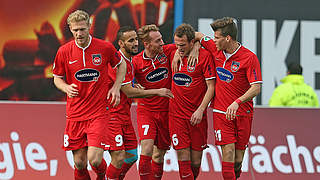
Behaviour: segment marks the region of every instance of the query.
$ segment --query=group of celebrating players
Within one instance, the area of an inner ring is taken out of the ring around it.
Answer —
[[[137,127],[141,149],[138,168],[140,180],[161,179],[163,174],[164,157],[171,144],[177,153],[180,179],[192,180],[198,178],[203,149],[207,148],[207,108],[210,102],[213,109],[215,143],[222,147],[222,175],[225,180],[233,180],[241,176],[241,165],[250,134],[253,115],[253,105],[252,100],[260,91],[262,81],[259,62],[256,55],[237,42],[237,28],[232,18],[227,17],[217,20],[210,25],[215,32],[213,40],[199,32],[195,32],[190,24],[182,24],[175,29],[174,36],[174,44],[164,45],[159,28],[155,25],[146,25],[137,30],[127,26],[121,27],[117,34],[117,40],[120,50],[116,50],[111,43],[93,37],[89,34],[90,26],[90,17],[85,11],[77,10],[69,15],[67,22],[75,40],[61,46],[56,55],[53,68],[54,80],[56,87],[67,94],[66,126],[64,134],[64,150],[72,150],[74,161],[74,179],[79,180],[89,180],[90,176],[86,166],[88,161],[97,176],[96,180],[113,179],[123,179],[130,168],[138,159],[137,146],[138,142],[132,125],[130,108],[132,102],[131,98],[137,98]],[[111,161],[108,167],[103,157],[104,150],[109,150]],[[138,40],[142,43],[144,48],[143,52],[138,53]]]

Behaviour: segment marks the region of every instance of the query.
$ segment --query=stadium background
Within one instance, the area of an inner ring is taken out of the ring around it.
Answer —
[[[77,0],[69,1],[59,0],[53,1],[47,0],[37,1],[33,0],[23,1],[1,0],[0,5],[0,14],[2,18],[0,22],[0,98],[0,117],[1,121],[0,132],[0,179],[72,179],[72,171],[66,154],[59,148],[65,121],[64,116],[65,112],[64,95],[55,88],[52,82],[52,66],[53,58],[58,47],[69,40],[71,36],[66,26],[65,21],[67,14],[75,9],[81,8],[87,10],[92,16],[93,24],[91,33],[95,36],[111,41],[115,41],[115,33],[120,26],[130,24],[137,28],[145,24],[155,23],[160,26],[165,42],[171,43],[174,28],[183,22],[187,22],[203,33],[213,36],[209,23],[215,19],[225,16],[236,17],[239,30],[239,41],[257,54],[261,62],[262,73],[264,82],[261,95],[256,98],[256,110],[252,137],[250,143],[247,160],[242,179],[320,179],[320,153],[319,134],[316,129],[319,125],[319,109],[291,109],[263,108],[267,104],[273,90],[280,82],[281,78],[285,76],[286,64],[293,61],[299,61],[304,68],[305,81],[314,88],[320,98],[320,14],[317,12],[320,2],[315,0],[300,1],[296,0],[268,1],[258,1],[248,0],[238,1],[204,0],[197,1],[185,0]],[[220,179],[219,160],[220,156],[216,147],[211,146],[208,150],[208,158],[204,158],[200,179],[211,178]],[[177,165],[173,161],[167,160],[164,179],[177,179]],[[130,172],[129,179],[137,179],[134,167]],[[212,135],[213,131],[209,131],[209,144],[214,144]],[[176,158],[172,150],[167,154],[167,158]],[[17,104],[6,100],[18,100]],[[131,112],[135,113],[135,106]]]

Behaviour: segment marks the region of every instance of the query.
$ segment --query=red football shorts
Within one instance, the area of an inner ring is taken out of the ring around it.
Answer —
[[[68,150],[75,150],[80,149],[87,146],[92,146],[104,149],[106,144],[107,144],[107,128],[106,124],[108,120],[109,116],[108,114],[101,116],[85,121],[73,121],[67,120],[66,122],[66,126],[64,134],[64,140],[63,149],[67,151]]]
[[[182,149],[190,147],[192,150],[199,151],[203,151],[206,147],[207,149],[207,128],[208,130],[207,116],[203,116],[203,118],[200,123],[194,126],[193,127],[190,123],[190,119],[183,119],[178,117],[170,116],[169,119],[169,124],[170,134],[173,146],[176,150]]]
[[[250,136],[251,132],[252,122],[253,117],[252,115],[244,116],[238,116],[233,120],[228,120],[226,119],[226,115],[222,113],[213,112],[213,116],[215,139],[215,144],[218,145],[223,145],[228,144],[235,143],[235,147],[236,149],[245,150],[249,141]]]
[[[139,137],[140,141],[146,139],[153,139],[155,144],[159,149],[168,150],[170,149],[170,138],[168,124],[168,111],[150,111],[143,109],[139,109],[138,107],[137,112],[137,120]]]
[[[121,150],[127,150],[136,149],[137,147],[137,140],[135,132],[133,127],[131,121],[130,117],[129,117],[127,122],[131,123],[126,123],[124,124],[120,122],[123,120],[119,121],[112,119],[108,124],[108,144],[109,146],[105,149],[108,150],[112,150],[116,151]]]

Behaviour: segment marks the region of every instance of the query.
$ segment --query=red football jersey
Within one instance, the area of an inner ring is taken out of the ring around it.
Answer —
[[[85,48],[79,47],[75,41],[71,41],[59,48],[54,61],[53,72],[54,76],[61,77],[66,77],[65,82],[69,84],[75,83],[79,92],[78,96],[71,98],[67,97],[67,102],[66,111],[68,119],[76,121],[82,121],[97,117],[105,113],[107,105],[106,98],[109,89],[108,88],[107,73],[108,71],[107,64],[111,64],[111,66],[115,67],[122,61],[116,50],[111,43],[98,39],[90,37],[89,45]]]
[[[187,64],[187,57],[184,57],[180,66],[178,72],[173,73],[172,78],[172,85],[171,90],[175,98],[170,99],[170,115],[173,116],[185,119],[189,119],[192,115],[197,109],[200,105],[202,101],[207,90],[206,80],[215,79],[215,70],[212,56],[207,50],[200,48],[199,55],[199,63],[192,67]],[[206,111],[204,113],[206,116]]]
[[[134,72],[134,76],[139,84],[140,84],[147,89],[151,89],[166,88],[170,89],[171,85],[171,64],[169,61],[173,51],[177,47],[173,44],[163,46],[163,53],[158,55],[153,59],[146,57],[143,51],[134,57],[132,61]],[[138,108],[141,108],[152,111],[168,111],[169,102],[169,98],[164,97],[154,96],[155,97],[142,98],[138,99]]]
[[[204,37],[201,41],[202,46],[211,52],[214,57],[214,62],[215,64],[217,77],[215,89],[215,94],[211,107],[215,110],[221,111],[225,112],[229,106],[238,98],[244,94],[251,86],[251,84],[258,83],[262,83],[260,64],[256,55],[245,47],[241,46],[232,54],[231,54],[228,59],[224,51],[218,51],[215,44],[213,40],[208,37]],[[237,114],[240,115],[244,115],[249,114],[253,112],[253,104],[252,100],[240,105]]]
[[[112,121],[113,117],[116,120],[120,120],[122,121],[118,123],[124,124],[128,124],[132,123],[127,121],[131,119],[131,114],[130,110],[132,102],[132,99],[127,97],[121,90],[120,92],[120,102],[118,106],[114,107],[110,106],[110,103],[109,105],[110,117]],[[125,78],[122,84],[122,85],[131,84],[133,79],[133,70],[132,66],[131,59],[126,58],[122,53],[120,49],[118,52],[121,57],[125,60],[127,67]],[[116,68],[113,68],[109,63],[108,68],[108,74],[110,82],[109,87],[111,88],[114,83],[116,79]],[[120,117],[122,118],[117,118]]]

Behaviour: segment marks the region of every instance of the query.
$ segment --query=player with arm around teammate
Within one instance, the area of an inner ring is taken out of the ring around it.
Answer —
[[[211,104],[213,111],[214,131],[216,139],[215,144],[221,146],[222,150],[222,175],[225,180],[233,180],[240,177],[241,171],[241,167],[244,155],[250,136],[253,117],[253,104],[252,99],[260,93],[262,81],[261,75],[260,64],[256,55],[252,52],[240,44],[237,40],[237,27],[232,18],[228,17],[224,17],[213,22],[211,26],[215,33],[213,40],[198,32],[196,34],[196,39],[200,41],[202,46],[211,52],[214,57],[214,61],[216,69],[217,76],[215,88],[215,96]]]
[[[168,120],[169,98],[156,96],[152,97],[138,99],[137,106],[137,119],[139,138],[141,145],[141,151],[139,163],[139,172],[141,180],[148,179],[161,179],[163,172],[163,162],[166,151],[170,149],[170,137],[168,127]],[[158,27],[154,25],[146,25],[137,30],[138,37],[145,49],[133,58],[132,62],[134,71],[134,76],[139,84],[143,86],[145,89],[170,88],[171,84],[171,70],[169,61],[171,52],[177,48],[173,44],[169,45],[164,45],[161,34]]]
[[[89,15],[85,12],[81,10],[77,10],[69,15],[68,20],[69,27],[74,37],[74,41],[71,41],[60,47],[55,58],[53,67],[54,81],[56,87],[67,94],[67,105],[66,109],[67,117],[66,128],[64,134],[64,150],[72,150],[74,162],[74,179],[79,180],[90,179],[87,167],[88,160],[93,170],[97,175],[97,180],[105,180],[106,164],[103,155],[106,142],[107,142],[106,125],[109,115],[106,109],[107,105],[106,98],[111,97],[111,103],[115,106],[120,102],[120,87],[126,71],[126,65],[118,55],[116,50],[111,43],[91,37],[89,33],[90,26]],[[116,80],[113,86],[109,89],[105,86],[107,82],[107,67],[109,63],[112,67],[117,67]]]
[[[128,26],[124,26],[119,29],[117,35],[118,43],[120,47],[118,53],[124,59],[127,64],[127,70],[126,75],[121,87],[120,98],[121,98],[120,103],[117,107],[113,108],[112,106],[109,107],[110,119],[108,123],[109,145],[108,149],[111,156],[111,163],[108,168],[107,173],[107,178],[112,179],[123,179],[126,173],[136,161],[138,157],[137,154],[137,141],[133,126],[132,126],[130,109],[132,101],[130,98],[135,97],[140,97],[159,96],[171,98],[172,94],[170,90],[165,88],[155,89],[149,89],[145,90],[132,87],[133,73],[132,65],[131,63],[132,57],[138,53],[138,38],[134,29]],[[108,73],[112,85],[115,79],[116,72],[110,65]]]
[[[177,47],[177,51],[181,58],[178,71],[172,73],[172,91],[174,98],[170,99],[169,122],[170,135],[172,139],[173,148],[177,151],[179,168],[180,179],[196,179],[199,173],[199,169],[201,164],[202,152],[207,146],[207,107],[214,94],[215,74],[213,59],[212,55],[206,49],[200,49],[199,52],[198,63],[189,66],[187,58],[194,45],[195,39],[195,32],[192,26],[188,24],[182,24],[176,28],[174,35],[174,40]]]

